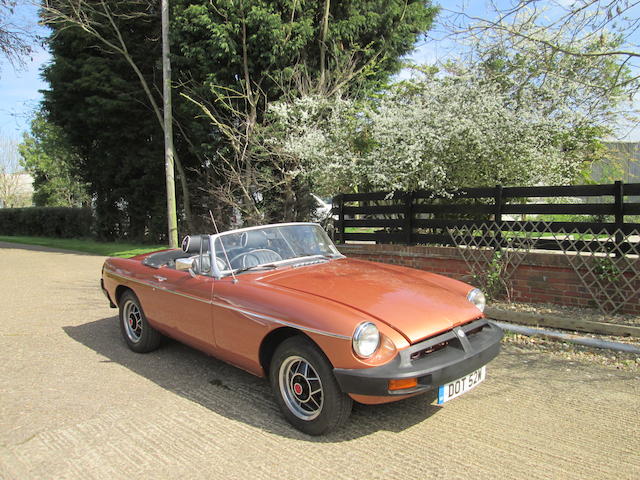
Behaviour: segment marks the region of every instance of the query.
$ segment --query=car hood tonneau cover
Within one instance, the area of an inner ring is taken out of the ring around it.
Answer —
[[[346,259],[321,264],[289,269],[268,275],[261,280],[264,282],[328,299],[361,311],[387,324],[405,336],[411,344],[482,316],[477,308],[465,299],[464,293],[447,288],[452,280],[442,276],[425,272],[416,275],[409,269],[400,270],[377,263]]]

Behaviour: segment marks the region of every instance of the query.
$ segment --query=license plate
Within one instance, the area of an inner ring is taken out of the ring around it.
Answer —
[[[438,397],[437,404],[442,404],[467,392],[486,379],[486,366],[484,366],[477,370],[476,370],[461,378],[440,386],[438,392]]]

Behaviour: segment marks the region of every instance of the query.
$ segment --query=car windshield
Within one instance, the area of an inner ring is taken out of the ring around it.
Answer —
[[[323,229],[317,224],[305,223],[268,226],[232,231],[216,235],[214,241],[214,252],[216,256],[216,264],[222,274],[262,268],[275,267],[279,265],[295,263],[298,259],[312,260],[308,257],[329,258],[342,256],[338,251]]]

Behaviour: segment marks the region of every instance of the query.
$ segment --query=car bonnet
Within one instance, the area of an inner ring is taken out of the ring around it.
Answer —
[[[274,273],[263,278],[263,282],[331,300],[362,312],[392,327],[405,336],[411,344],[482,316],[481,312],[466,299],[465,293],[450,288],[451,280],[443,276],[407,269],[389,268],[381,264],[347,259],[341,259],[320,264],[304,266]]]

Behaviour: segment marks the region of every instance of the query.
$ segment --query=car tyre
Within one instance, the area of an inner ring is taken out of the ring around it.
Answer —
[[[161,343],[162,335],[149,324],[137,296],[131,290],[124,292],[119,301],[119,322],[122,335],[129,348],[133,351],[139,353],[146,353],[157,349]]]
[[[302,336],[295,336],[287,339],[280,344],[275,351],[270,364],[270,382],[278,404],[284,416],[295,428],[309,435],[322,435],[339,428],[347,422],[351,412],[353,401],[348,395],[342,392],[334,376],[331,365],[323,353],[313,342]]]

